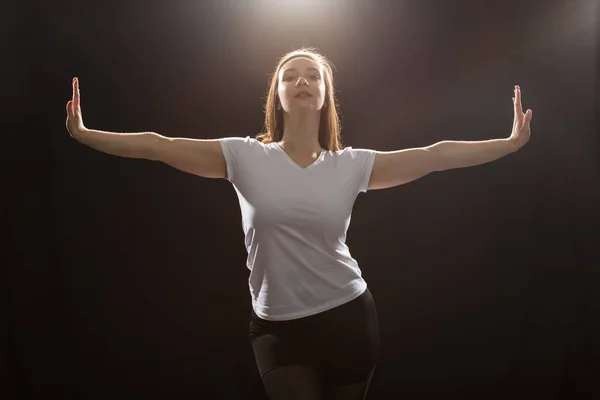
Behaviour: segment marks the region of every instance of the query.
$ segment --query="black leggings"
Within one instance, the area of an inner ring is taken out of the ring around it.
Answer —
[[[299,366],[307,368],[314,372],[322,384],[340,386],[352,385],[369,379],[376,364],[379,350],[379,340],[378,317],[374,301],[369,290],[367,290],[354,300],[327,311],[306,317],[287,321],[268,321],[260,318],[252,310],[250,326],[250,337],[261,379],[272,370],[285,366]]]

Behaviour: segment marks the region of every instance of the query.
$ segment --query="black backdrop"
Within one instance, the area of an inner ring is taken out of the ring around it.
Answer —
[[[71,95],[71,77],[80,77],[84,122],[90,128],[126,132],[154,131],[167,136],[206,138],[254,135],[262,129],[262,108],[268,77],[280,55],[303,45],[316,46],[335,63],[345,145],[386,150],[428,145],[440,140],[482,140],[508,136],[512,127],[512,85],[521,84],[524,107],[534,109],[531,142],[517,153],[483,166],[436,173],[401,187],[358,196],[347,241],[373,293],[379,311],[382,350],[369,398],[516,398],[570,399],[589,396],[597,387],[600,328],[597,319],[600,306],[595,207],[598,203],[596,185],[598,52],[597,1],[457,2],[431,1],[224,1],[5,3],[2,23],[5,60],[2,146],[5,256],[1,290],[5,313],[1,334],[2,398],[34,399],[57,398],[104,399],[123,394],[157,398],[259,398],[261,394],[247,333],[250,304],[239,210],[235,194],[228,181],[197,178],[159,163],[110,156],[76,143],[64,129],[65,105]]]

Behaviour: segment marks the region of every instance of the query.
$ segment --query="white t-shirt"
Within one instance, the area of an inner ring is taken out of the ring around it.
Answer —
[[[238,195],[248,256],[246,265],[250,271],[249,286],[254,312],[263,319],[279,321],[301,318],[331,309],[354,299],[366,291],[367,283],[363,280],[357,261],[353,259],[345,242],[354,202],[360,192],[366,192],[375,156],[375,151],[348,147],[340,151],[323,150],[317,160],[306,168],[298,167],[277,143],[264,144],[253,138],[229,137],[220,140],[227,166],[228,179],[233,185]]]

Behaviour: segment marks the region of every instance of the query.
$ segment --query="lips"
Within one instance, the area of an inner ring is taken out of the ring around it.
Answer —
[[[304,95],[304,96],[308,97],[312,97],[312,95],[307,91],[302,91],[298,93],[295,97],[299,97]]]

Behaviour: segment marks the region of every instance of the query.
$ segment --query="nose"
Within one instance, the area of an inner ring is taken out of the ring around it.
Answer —
[[[297,80],[296,85],[297,86],[303,85],[308,86],[309,84],[309,83],[307,79],[303,77],[301,77]]]

